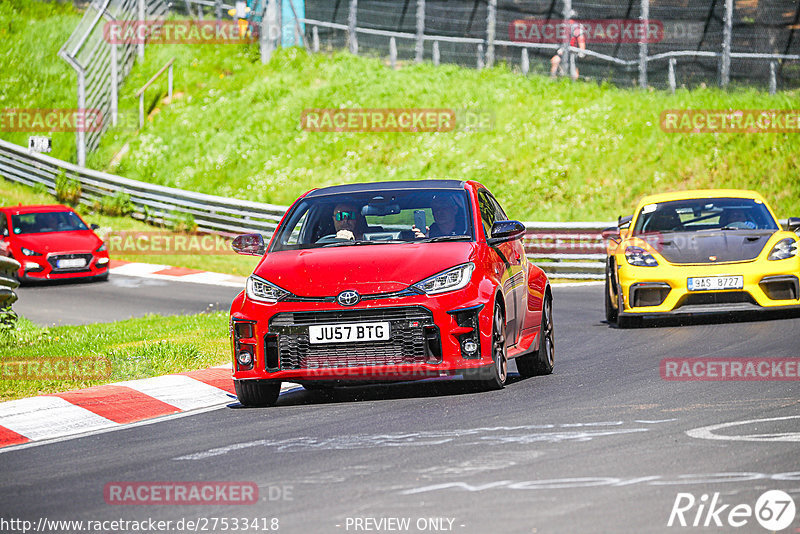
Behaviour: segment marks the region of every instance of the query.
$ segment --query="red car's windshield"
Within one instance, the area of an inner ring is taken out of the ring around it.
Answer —
[[[75,213],[68,211],[57,211],[55,212],[36,212],[12,215],[12,232],[17,235],[22,234],[87,230],[88,228],[83,222]]]
[[[382,244],[413,241],[470,240],[474,235],[467,194],[462,190],[400,190],[354,192],[306,197],[297,204],[281,227],[272,244],[271,251],[303,249],[360,244]]]

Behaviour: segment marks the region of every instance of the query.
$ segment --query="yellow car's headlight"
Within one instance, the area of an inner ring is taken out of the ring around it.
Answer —
[[[650,267],[658,266],[657,260],[646,250],[640,247],[634,246],[628,246],[625,251],[625,256],[628,263],[633,266]]]
[[[771,261],[789,259],[797,255],[797,242],[791,238],[785,238],[776,243],[769,255],[767,259]]]

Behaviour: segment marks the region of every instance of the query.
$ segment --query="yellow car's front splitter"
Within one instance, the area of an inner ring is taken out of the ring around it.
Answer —
[[[621,315],[629,316],[691,314],[800,308],[800,258],[775,261],[758,260],[720,264],[696,265],[685,265],[663,264],[656,267],[639,267],[628,265],[623,256],[618,259],[618,279],[622,292]],[[713,289],[696,289],[711,281]],[[689,279],[696,279],[693,283],[694,289],[690,289]],[[716,289],[718,284],[731,289]]]

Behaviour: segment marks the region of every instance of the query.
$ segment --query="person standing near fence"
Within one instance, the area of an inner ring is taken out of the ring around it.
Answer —
[[[248,27],[249,23],[247,18],[251,10],[247,5],[247,1],[240,1],[235,2],[235,8],[228,11],[228,14],[236,19],[238,25],[240,37],[244,37],[249,34]]]
[[[581,51],[586,50],[586,45],[585,32],[583,26],[575,20],[577,14],[574,10],[570,12],[570,18],[566,23],[569,34],[569,46],[580,48]],[[550,72],[551,78],[555,78],[562,61],[563,56],[567,50],[566,46],[562,46],[551,59],[551,68]],[[571,75],[573,80],[578,80],[578,70],[576,65],[573,70],[566,64],[566,70],[572,70]],[[579,57],[584,58],[584,53],[580,52]]]

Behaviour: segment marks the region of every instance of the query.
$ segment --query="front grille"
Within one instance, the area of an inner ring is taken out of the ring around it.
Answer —
[[[274,316],[270,322],[270,333],[278,335],[278,356],[281,370],[298,369],[321,369],[426,363],[429,354],[424,327],[434,325],[432,313],[423,307],[401,307],[331,311],[282,313]],[[390,339],[382,341],[318,344],[310,344],[308,334],[308,325],[319,324],[332,324],[346,322],[372,322],[390,321]]]
[[[90,266],[93,256],[91,253],[85,253],[79,254],[68,254],[52,255],[47,258],[47,260],[51,267],[53,272],[85,272],[90,271]],[[81,258],[85,260],[85,266],[72,268],[61,268],[57,267],[59,260],[72,259],[78,259]]]

